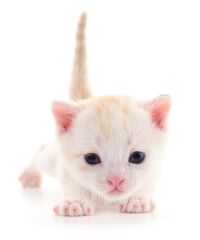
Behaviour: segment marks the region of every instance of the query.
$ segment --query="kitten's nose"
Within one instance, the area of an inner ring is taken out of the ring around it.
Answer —
[[[123,181],[124,183],[124,178],[123,178],[119,176],[115,176],[113,177],[107,178],[107,181],[109,185],[113,185],[114,187],[118,187]]]

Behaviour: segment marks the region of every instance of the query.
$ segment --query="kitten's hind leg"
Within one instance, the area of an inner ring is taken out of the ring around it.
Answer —
[[[41,179],[42,181],[41,173],[39,171],[37,172],[32,169],[26,168],[28,169],[25,169],[19,177],[20,178],[18,178],[24,188],[39,188],[41,185]]]
[[[29,164],[22,173],[19,178],[19,180],[24,188],[37,188],[41,186],[42,174],[44,172],[52,176],[56,176],[57,164],[57,153],[54,144],[43,144],[33,158]]]

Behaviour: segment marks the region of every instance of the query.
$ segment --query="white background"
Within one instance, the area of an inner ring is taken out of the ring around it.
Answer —
[[[199,239],[200,193],[199,195],[200,173],[199,140],[200,136],[200,92],[199,88],[200,76],[200,2],[191,0],[145,1],[108,0],[94,1],[76,0],[70,1],[20,0],[16,1],[0,0],[0,139],[1,143],[0,192],[0,218],[1,222],[0,239],[7,239],[56,239],[94,239],[106,238],[119,239],[123,238],[134,239],[179,239],[184,237],[192,239]],[[51,101],[55,99],[68,100],[68,87],[75,43],[75,34],[77,22],[82,11],[88,11],[87,41],[89,77],[93,91],[96,95],[117,93],[133,95],[138,98],[147,98],[162,94],[170,94],[172,98],[172,108],[169,124],[170,135],[168,149],[166,153],[163,175],[156,196],[157,208],[154,214],[132,215],[104,213],[92,217],[76,218],[65,218],[53,216],[52,206],[59,201],[59,186],[55,180],[45,177],[42,189],[38,190],[22,190],[17,178],[33,154],[42,143],[49,140],[54,134],[54,123],[50,109]]]

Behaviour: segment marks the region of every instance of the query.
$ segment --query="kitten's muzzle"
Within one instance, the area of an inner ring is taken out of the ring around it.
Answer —
[[[107,181],[108,185],[114,186],[116,189],[123,183],[125,179],[119,176],[113,176],[109,178],[107,178]]]

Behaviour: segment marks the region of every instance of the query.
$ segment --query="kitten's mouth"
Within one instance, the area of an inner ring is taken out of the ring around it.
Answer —
[[[115,188],[108,193],[113,194],[118,194],[122,193],[122,190],[119,189],[115,187]]]

